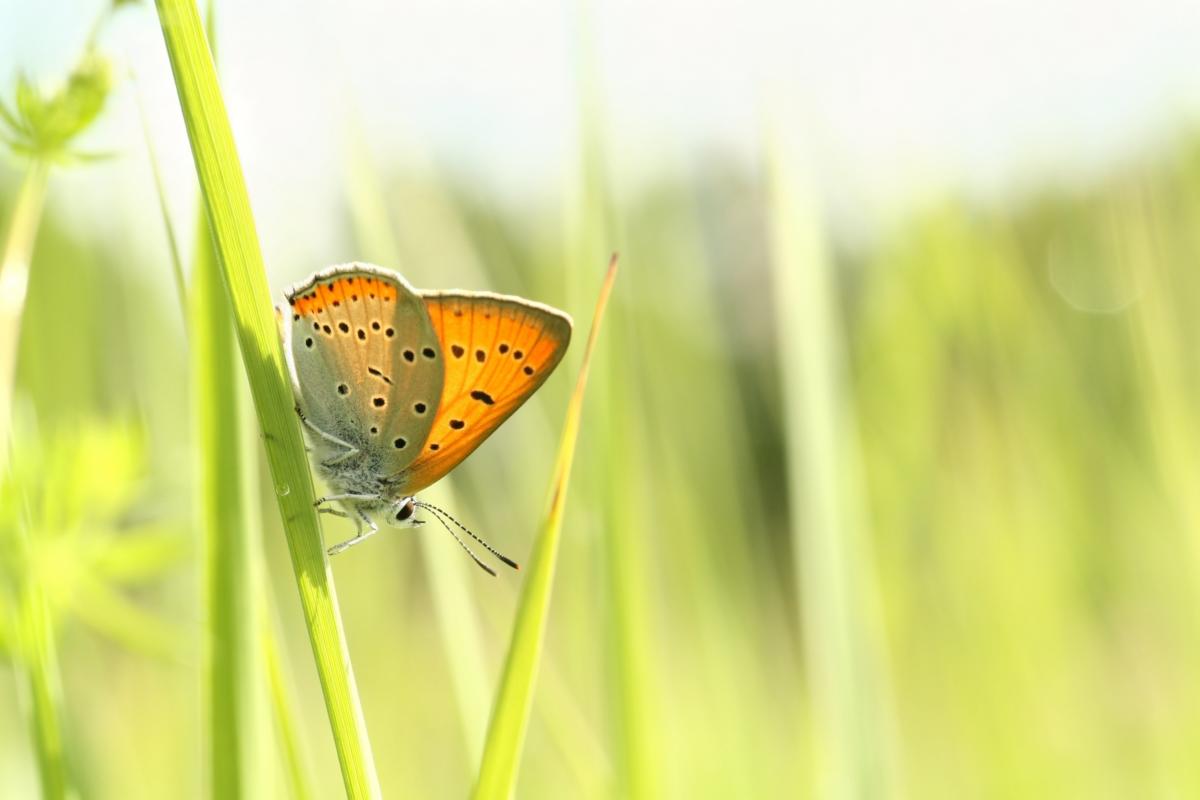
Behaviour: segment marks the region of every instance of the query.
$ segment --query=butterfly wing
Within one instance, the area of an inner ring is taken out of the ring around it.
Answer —
[[[397,273],[364,264],[348,264],[321,271],[286,294],[290,307],[290,330],[285,344],[300,409],[314,428],[362,452],[369,469],[382,477],[403,469],[417,456],[433,425],[443,384],[443,354],[423,299]]]
[[[412,494],[434,483],[462,461],[539,388],[561,360],[571,337],[572,323],[569,316],[553,308],[514,297],[457,291],[453,292],[421,292],[444,357],[445,372],[442,397],[428,437],[416,459],[388,482],[396,487],[396,494]]]

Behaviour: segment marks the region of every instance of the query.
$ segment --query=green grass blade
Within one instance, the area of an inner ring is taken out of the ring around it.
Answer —
[[[307,626],[347,794],[354,798],[379,796],[380,792],[361,708],[346,647],[331,576],[313,503],[313,487],[303,440],[294,412],[294,401],[286,376],[259,244],[240,163],[197,8],[192,0],[157,0],[157,8],[220,264],[233,310],[239,344],[248,375]]]
[[[184,322],[194,319],[193,338],[206,345],[193,355],[200,462],[200,525],[205,545],[204,605],[207,616],[204,687],[210,794],[217,797],[253,796],[262,790],[268,770],[247,770],[245,765],[259,763],[266,749],[260,746],[258,679],[260,665],[270,697],[289,785],[289,796],[304,799],[313,795],[295,724],[292,697],[279,651],[271,601],[261,576],[260,526],[255,524],[251,498],[258,496],[254,451],[248,444],[247,411],[237,379],[239,362],[232,333],[232,321],[206,216],[200,211],[194,263],[196,286],[190,302],[196,306],[194,317],[188,310],[189,299],[174,227],[170,219],[163,182],[139,94],[142,125]],[[216,61],[215,6],[210,4],[206,18],[206,35]],[[251,639],[247,608],[251,597],[258,603],[257,639]]]
[[[200,529],[204,545],[203,586],[205,615],[203,697],[210,797],[233,798],[262,795],[270,771],[257,768],[266,753],[262,721],[264,679],[271,680],[259,646],[258,614],[246,611],[267,600],[261,585],[258,565],[261,530],[254,520],[253,499],[258,496],[257,472],[249,438],[250,421],[239,376],[240,367],[228,299],[222,287],[220,269],[209,224],[201,203],[195,238],[193,309],[184,320],[192,319],[193,377],[199,455]],[[156,161],[143,117],[148,149],[178,286],[183,287],[183,275]],[[210,3],[206,17],[206,34],[215,62],[214,5]]]
[[[880,672],[873,655],[869,609],[872,605],[870,558],[857,517],[861,507],[854,485],[856,474],[853,452],[857,444],[843,384],[847,377],[840,342],[835,267],[828,256],[816,211],[791,152],[777,143],[771,170],[771,217],[778,326],[792,518],[793,549],[808,670],[808,693],[812,703],[818,796],[829,798],[889,797],[893,791],[888,775],[890,716],[880,694]]]
[[[252,735],[252,694],[258,678],[252,662],[254,615],[246,612],[254,603],[250,557],[251,531],[245,524],[247,500],[243,487],[249,465],[241,458],[242,414],[237,370],[238,361],[230,315],[206,219],[201,218],[198,228],[192,301],[194,378],[196,421],[200,455],[199,480],[201,531],[204,544],[203,588],[206,623],[204,654],[209,790],[212,797],[236,798],[245,796],[250,743],[242,741]]]
[[[551,597],[567,491],[579,428],[590,360],[617,271],[617,262],[614,254],[601,290],[575,388],[568,405],[552,482],[547,512],[533,554],[518,606],[516,620],[499,691],[490,721],[481,769],[474,794],[475,798],[507,798],[513,795],[530,711]]]

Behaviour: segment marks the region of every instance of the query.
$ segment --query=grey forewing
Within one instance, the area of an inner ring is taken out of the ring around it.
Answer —
[[[367,272],[351,268],[321,274],[320,282],[343,289],[338,305],[327,304],[321,313],[302,315],[292,322],[290,346],[303,409],[313,426],[354,447],[358,453],[330,463],[321,470],[332,483],[354,491],[382,491],[379,479],[403,469],[420,453],[436,414],[442,391],[443,376],[442,353],[423,301],[402,280],[390,279],[375,270]],[[367,281],[385,281],[394,293],[370,291]],[[326,443],[315,443],[322,452]]]

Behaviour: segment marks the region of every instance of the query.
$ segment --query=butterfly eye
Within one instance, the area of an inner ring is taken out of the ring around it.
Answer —
[[[395,518],[398,521],[403,521],[409,519],[413,514],[415,510],[413,502],[409,500],[396,511]]]

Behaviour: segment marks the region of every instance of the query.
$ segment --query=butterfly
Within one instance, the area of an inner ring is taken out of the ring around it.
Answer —
[[[423,523],[413,518],[417,508],[429,509],[483,569],[493,573],[446,523],[444,516],[510,566],[517,566],[440,509],[418,500],[414,496],[455,468],[542,385],[562,359],[572,334],[572,318],[557,309],[521,298],[484,292],[416,290],[395,271],[363,263],[352,263],[321,270],[285,293],[288,306],[278,308],[284,350],[299,416],[308,435],[314,466],[334,493],[317,501],[319,511],[355,520],[356,536],[329,549],[332,556],[378,531],[376,517],[391,527],[410,527]]]

